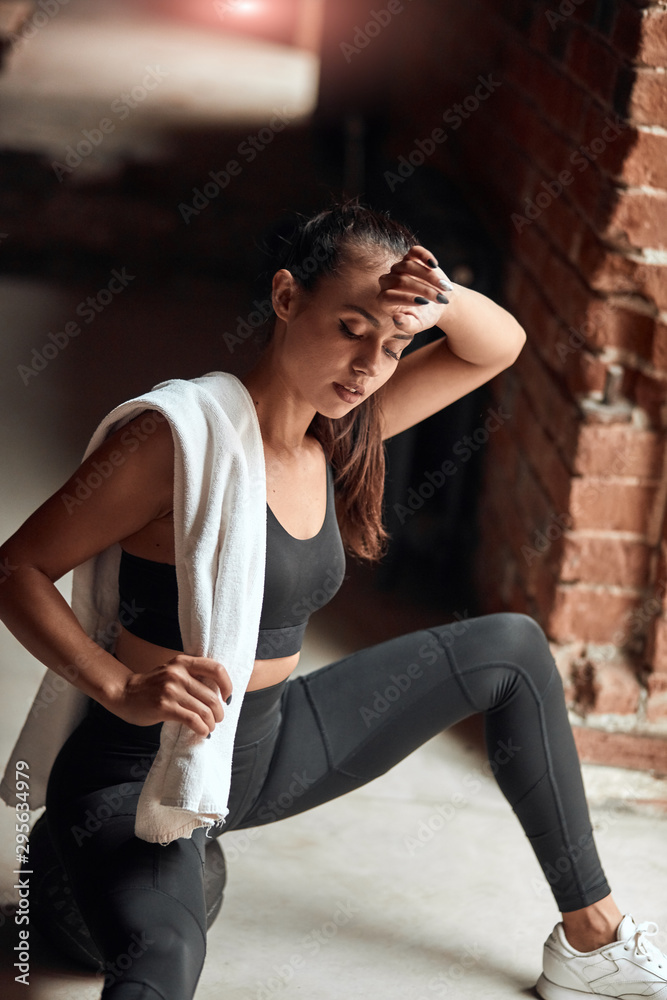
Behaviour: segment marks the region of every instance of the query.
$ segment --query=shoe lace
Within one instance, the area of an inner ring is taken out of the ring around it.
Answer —
[[[626,950],[631,950],[631,945],[634,944],[634,955],[638,958],[643,957],[649,961],[657,963],[658,968],[663,968],[662,962],[667,963],[667,958],[653,943],[648,940],[648,936],[653,936],[657,934],[659,929],[657,924],[653,921],[648,921],[636,926],[636,929],[633,935],[625,941],[624,946]]]

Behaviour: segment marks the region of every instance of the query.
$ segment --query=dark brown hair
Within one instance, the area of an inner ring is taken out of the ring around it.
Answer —
[[[381,432],[381,395],[374,393],[341,418],[333,419],[317,413],[309,429],[322,444],[326,457],[334,468],[337,510],[343,539],[348,551],[362,559],[377,560],[384,553],[388,536],[382,522],[382,502],[384,486],[385,458]],[[300,220],[287,236],[281,235],[274,270],[288,269],[306,293],[314,291],[320,278],[334,274],[352,258],[370,266],[380,254],[388,254],[400,260],[417,241],[410,231],[384,214],[371,210],[354,200],[322,212],[311,218]]]

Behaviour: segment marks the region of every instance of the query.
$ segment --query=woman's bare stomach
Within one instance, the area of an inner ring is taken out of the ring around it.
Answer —
[[[178,655],[179,651],[159,646],[140,638],[122,628],[115,645],[115,655],[117,659],[135,673],[147,672],[167,662]],[[247,690],[254,690],[274,685],[289,677],[297,665],[300,653],[296,653],[290,656],[267,660],[255,660]]]

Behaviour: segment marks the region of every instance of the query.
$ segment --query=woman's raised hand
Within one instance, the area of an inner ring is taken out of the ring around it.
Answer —
[[[437,325],[447,307],[449,293],[453,292],[453,286],[438,264],[432,253],[422,246],[413,246],[403,258],[392,266],[388,274],[382,275],[379,280],[381,290],[377,298],[384,310],[391,314],[395,324],[403,333],[416,334]]]
[[[123,720],[134,725],[147,726],[166,721],[175,721],[186,725],[198,735],[207,737],[224,716],[221,699],[228,703],[231,699],[232,685],[226,670],[220,663],[212,659],[179,653],[169,661],[147,672],[130,674],[118,695],[105,702],[105,707]]]

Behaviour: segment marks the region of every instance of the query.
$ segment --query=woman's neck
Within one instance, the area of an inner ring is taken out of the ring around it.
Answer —
[[[296,454],[304,447],[308,429],[316,413],[313,407],[304,400],[290,383],[280,365],[272,359],[270,345],[260,360],[241,380],[250,394],[255,405],[263,441],[274,453]]]

